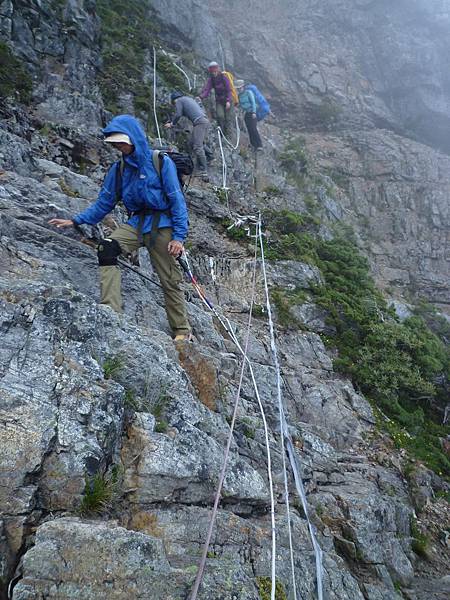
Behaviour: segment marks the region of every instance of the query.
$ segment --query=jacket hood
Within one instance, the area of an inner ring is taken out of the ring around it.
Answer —
[[[173,103],[176,99],[177,99],[184,96],[184,94],[178,91],[175,91],[171,93],[170,98]]]
[[[139,165],[142,166],[151,162],[152,156],[152,151],[144,131],[142,127],[135,117],[128,115],[120,115],[113,118],[102,131],[105,136],[117,132],[127,134],[135,147],[134,155]]]

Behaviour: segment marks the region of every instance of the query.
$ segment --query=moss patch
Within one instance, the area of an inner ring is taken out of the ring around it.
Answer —
[[[288,173],[293,176],[303,176],[307,174],[308,170],[308,160],[304,145],[302,138],[296,138],[289,141],[284,147],[279,156],[279,162]]]
[[[271,589],[272,589],[270,577],[257,577],[257,583],[260,600],[270,600],[271,596]],[[288,596],[282,583],[278,580],[276,580],[275,593],[275,600],[288,600]]]
[[[99,83],[106,108],[113,112],[117,112],[119,97],[122,93],[127,92],[133,95],[135,107],[139,110],[148,110],[152,101],[152,91],[150,85],[144,84],[143,80],[146,51],[152,47],[156,30],[154,21],[150,19],[149,5],[148,1],[130,0],[125,4],[120,0],[97,0],[96,8],[101,20],[101,49],[103,65],[99,78]]]
[[[31,101],[32,85],[31,77],[22,61],[14,55],[6,43],[0,41],[0,98],[4,98],[17,96],[20,101],[27,104]]]
[[[415,519],[411,519],[411,530],[412,540],[411,547],[414,552],[419,556],[426,559],[428,556],[429,539],[428,536],[421,532],[417,522]]]
[[[277,320],[281,326],[291,329],[302,329],[304,328],[301,322],[292,315],[291,307],[305,302],[307,297],[305,291],[300,289],[291,290],[287,290],[280,288],[272,288],[271,293],[271,298],[276,310]]]

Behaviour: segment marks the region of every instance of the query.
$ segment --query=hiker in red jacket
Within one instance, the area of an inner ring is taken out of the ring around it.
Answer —
[[[207,98],[213,89],[215,93],[216,111],[216,118],[225,136],[229,135],[231,117],[232,97],[232,93],[230,81],[221,71],[217,62],[211,62],[208,67],[209,76],[207,81],[199,96],[201,100]]]

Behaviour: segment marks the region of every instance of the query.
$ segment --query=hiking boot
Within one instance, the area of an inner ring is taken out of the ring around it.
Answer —
[[[174,339],[175,344],[176,343],[181,342],[191,342],[193,338],[192,333],[190,332],[186,334],[177,334]]]

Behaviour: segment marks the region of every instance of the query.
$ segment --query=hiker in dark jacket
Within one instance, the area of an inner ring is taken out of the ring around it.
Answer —
[[[168,156],[163,157],[160,175],[156,170],[153,160],[153,154],[141,125],[133,116],[121,115],[112,119],[103,132],[106,141],[122,152],[123,172],[119,161],[115,162],[109,169],[96,202],[71,219],[52,218],[49,223],[59,228],[74,225],[86,224],[95,225],[114,209],[117,201],[121,198],[129,215],[128,223],[120,226],[98,245],[98,258],[100,267],[101,303],[109,305],[118,312],[122,312],[121,281],[118,259],[119,254],[129,254],[145,245],[149,251],[152,264],[160,279],[164,294],[167,317],[176,341],[190,340],[190,328],[187,318],[184,296],[179,286],[182,280],[182,275],[175,259],[182,253],[184,241],[188,231],[188,218],[185,200],[179,184],[176,167]]]
[[[207,164],[204,145],[204,141],[210,125],[203,108],[191,97],[176,91],[171,93],[171,102],[176,106],[176,111],[170,122],[165,124],[165,128],[170,128],[176,125],[181,117],[185,117],[191,121],[193,126],[190,142],[196,161],[196,171],[205,182],[209,181],[207,170]]]
[[[246,88],[244,80],[235,80],[235,86],[238,93],[240,107],[244,112],[244,118],[250,140],[251,146],[257,151],[262,150],[262,141],[257,128],[257,105],[255,96],[252,90]]]
[[[209,77],[204,87],[199,95],[199,99],[203,100],[209,96],[213,89],[215,93],[216,111],[216,117],[220,127],[225,135],[229,135],[231,117],[232,95],[231,85],[229,80],[220,70],[218,63],[212,61],[208,67]]]

